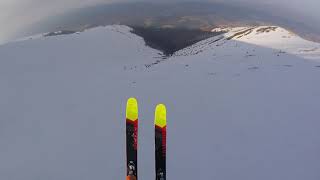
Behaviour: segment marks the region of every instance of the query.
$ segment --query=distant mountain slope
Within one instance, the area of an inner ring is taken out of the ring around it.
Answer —
[[[267,30],[261,27],[249,31],[249,28],[232,29],[225,35],[202,41],[193,46],[178,52],[170,58],[162,59],[162,52],[146,47],[143,39],[131,33],[127,26],[109,26],[97,28],[74,34],[44,37],[37,36],[32,39],[0,45],[0,180],[104,180],[125,179],[125,107],[127,98],[134,96],[138,98],[140,107],[139,145],[139,179],[154,179],[154,109],[157,103],[165,103],[168,109],[167,146],[167,179],[178,180],[209,180],[213,179],[224,180],[318,180],[320,175],[319,143],[320,71],[320,62],[309,60],[293,53],[283,53],[280,49],[290,47],[290,42],[271,38],[286,32],[280,28]],[[294,50],[303,41],[291,35]]]
[[[133,31],[131,31],[139,36],[143,37],[147,45],[153,48],[161,50],[166,56],[170,56],[177,51],[184,48],[203,40],[207,39],[214,36],[221,34],[221,32],[216,32],[204,31],[197,29],[191,29],[169,28],[163,28],[143,27],[133,27]]]
[[[302,39],[301,37],[280,27],[272,26],[259,26],[255,27],[248,27],[226,28],[218,28],[211,30],[214,32],[225,32],[222,35],[210,38],[198,43],[183,50],[176,52],[175,55],[194,54],[202,52],[206,50],[208,51],[222,49],[232,46],[233,49],[242,48],[239,44],[243,43],[255,45],[260,47],[273,49],[276,53],[278,55],[287,53],[298,56],[303,58],[319,60],[320,62],[320,44]],[[254,52],[255,50],[259,50],[259,48],[250,50],[246,50],[247,56],[258,56],[260,51]],[[227,53],[232,54],[239,51],[234,51],[230,52],[221,52],[227,55]]]

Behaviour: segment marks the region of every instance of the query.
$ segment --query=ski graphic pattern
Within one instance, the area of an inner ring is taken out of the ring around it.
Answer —
[[[166,129],[167,125],[166,116],[166,109],[165,105],[161,104],[160,104],[156,107],[155,114],[155,166],[156,180],[166,180]]]
[[[138,140],[138,103],[136,99],[135,98],[131,98],[127,100],[126,115],[126,142],[127,172],[126,180],[137,180],[138,178],[138,169],[137,160]]]

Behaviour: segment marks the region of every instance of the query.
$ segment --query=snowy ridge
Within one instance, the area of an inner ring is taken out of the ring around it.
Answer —
[[[218,28],[211,30],[214,32],[226,32],[222,35],[205,40],[183,50],[179,51],[175,53],[176,56],[187,55],[192,55],[200,53],[209,50],[213,50],[230,46],[231,44],[236,45],[240,43],[245,43],[259,46],[272,49],[304,58],[309,59],[320,60],[320,44],[302,39],[302,38],[280,27],[272,26],[261,26],[257,27],[248,27],[226,28]]]
[[[4,50],[5,49],[12,46],[16,48],[15,44],[32,44],[28,46],[32,46],[34,44],[40,44],[44,43],[46,48],[53,46],[56,50],[52,52],[59,51],[63,53],[69,54],[68,52],[64,52],[70,49],[76,51],[79,49],[85,49],[89,55],[99,54],[103,54],[106,49],[113,50],[102,56],[109,56],[107,57],[113,60],[113,61],[109,62],[113,65],[118,65],[123,64],[123,68],[128,70],[132,70],[143,67],[147,64],[153,63],[155,58],[160,58],[163,56],[161,52],[146,46],[144,40],[140,37],[132,33],[131,34],[132,28],[122,25],[114,25],[112,26],[103,26],[91,29],[86,30],[82,32],[78,32],[70,34],[64,34],[56,36],[46,36],[48,33],[36,35],[20,39],[2,46]],[[59,44],[63,44],[63,41],[67,43],[63,45],[67,48],[65,50],[61,47],[55,48]],[[73,59],[78,59],[77,53],[73,55]],[[118,60],[123,63],[116,63],[112,62]],[[87,48],[85,43],[83,43],[88,41]],[[76,46],[74,46],[77,42],[80,43]],[[26,51],[23,49],[19,49],[23,52]],[[41,47],[39,49],[35,51],[41,51]],[[42,54],[41,52],[38,53]]]

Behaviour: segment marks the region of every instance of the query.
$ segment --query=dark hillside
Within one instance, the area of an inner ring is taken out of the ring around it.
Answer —
[[[221,33],[204,31],[197,29],[174,28],[164,28],[148,27],[144,27],[139,26],[135,27],[132,27],[134,31],[131,31],[139,36],[143,37],[147,45],[151,47],[162,51],[165,55],[169,56],[173,54],[175,52],[179,50],[189,46],[195,43],[208,38],[221,34]]]

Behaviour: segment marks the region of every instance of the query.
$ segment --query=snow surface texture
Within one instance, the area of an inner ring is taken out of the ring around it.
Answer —
[[[168,107],[168,128],[167,167],[168,179],[177,180],[181,179],[254,180],[303,180],[320,180],[320,123],[319,119],[320,95],[320,64],[314,54],[311,60],[307,60],[299,54],[283,52],[291,47],[304,49],[311,42],[294,40],[295,44],[272,44],[266,34],[251,34],[246,37],[225,39],[231,35],[226,33],[219,41],[213,42],[214,38],[203,41],[189,48],[182,50],[164,61],[160,58],[162,53],[145,46],[143,39],[130,33],[130,28],[123,26],[107,26],[86,31],[79,34],[42,38],[12,43],[0,46],[0,180],[75,180],[102,179],[106,180],[125,179],[125,106],[127,98],[134,96],[138,98],[140,107],[139,148],[139,180],[154,180],[154,158],[153,111],[157,103],[165,103]]]

